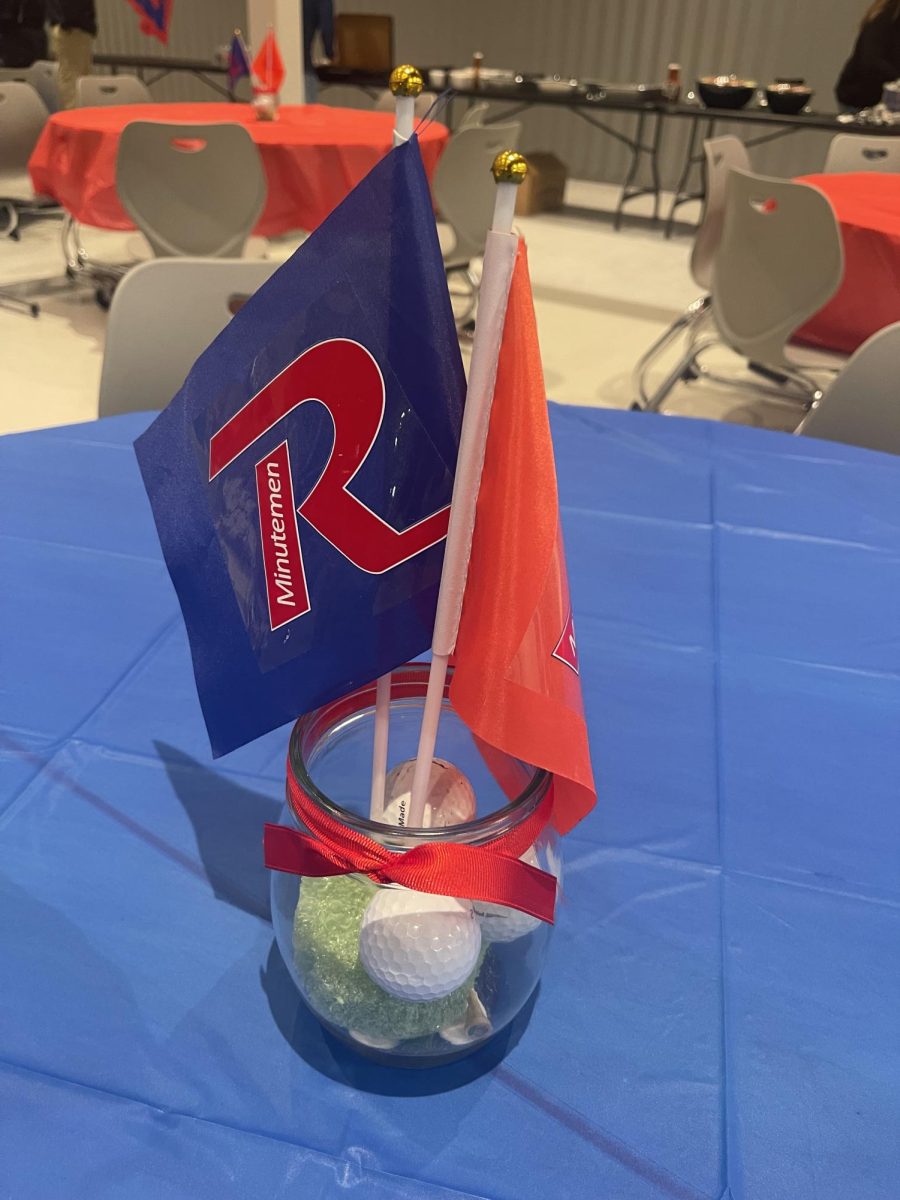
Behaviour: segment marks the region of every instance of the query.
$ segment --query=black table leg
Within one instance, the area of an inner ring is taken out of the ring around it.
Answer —
[[[703,112],[699,112],[691,121],[691,130],[682,169],[672,201],[665,228],[665,237],[670,238],[673,233],[677,209],[689,200],[701,200],[705,198],[705,156],[698,152],[698,139],[704,140],[713,136],[715,128],[715,120],[704,116]],[[699,191],[689,191],[689,183],[692,170],[697,165],[701,171],[701,186]],[[701,125],[706,120],[706,134],[701,139]]]
[[[655,116],[655,126],[653,140],[650,155],[650,163],[654,202],[653,213],[653,222],[658,223],[661,198],[661,187],[659,169],[659,154],[662,134],[663,120],[663,113],[657,112]]]
[[[631,155],[631,161],[622,186],[614,220],[614,228],[618,231],[621,226],[624,205],[630,199],[639,194],[643,194],[644,190],[633,186],[638,173],[643,145],[643,136],[646,118],[645,110],[640,110],[637,115],[637,126],[634,140],[628,142]]]

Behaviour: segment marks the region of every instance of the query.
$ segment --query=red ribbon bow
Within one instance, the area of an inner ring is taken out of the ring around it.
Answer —
[[[548,923],[553,924],[557,883],[554,876],[520,861],[519,856],[531,847],[550,819],[553,805],[552,786],[530,816],[506,833],[478,846],[446,842],[427,842],[401,853],[394,852],[329,816],[299,786],[288,767],[288,793],[293,810],[311,833],[303,833],[282,825],[266,824],[264,836],[265,867],[302,876],[321,877],[360,873],[381,884],[393,883],[418,891],[504,905],[516,909]]]

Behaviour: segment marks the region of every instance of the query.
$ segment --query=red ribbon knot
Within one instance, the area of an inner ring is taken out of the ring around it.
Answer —
[[[517,909],[547,923],[553,924],[557,884],[555,877],[520,860],[520,855],[532,846],[551,818],[553,805],[552,785],[531,814],[504,834],[478,846],[440,841],[422,843],[405,852],[394,852],[327,814],[300,787],[288,766],[288,793],[292,808],[310,833],[280,825],[266,824],[264,835],[265,867],[301,876],[322,877],[361,873],[379,884],[398,884],[412,890],[498,904]]]

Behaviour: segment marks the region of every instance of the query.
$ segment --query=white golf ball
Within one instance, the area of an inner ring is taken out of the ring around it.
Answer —
[[[481,934],[470,903],[447,897],[394,888],[380,888],[364,911],[359,943],[360,962],[372,980],[392,996],[405,1001],[428,1001],[442,998],[457,989],[469,978],[477,963],[481,945]]]
[[[433,759],[423,820],[423,828],[444,828],[473,820],[476,815],[476,798],[471,785],[465,775],[449,762],[441,759]],[[409,759],[399,764],[388,773],[385,785],[385,808],[381,818],[382,823],[403,827],[408,825],[415,760]]]
[[[530,933],[542,923],[537,918],[513,908],[491,903],[475,902],[473,907],[479,923],[483,940],[487,942],[503,943],[513,941]],[[521,860],[536,868],[540,866],[535,848],[531,847],[521,856]]]

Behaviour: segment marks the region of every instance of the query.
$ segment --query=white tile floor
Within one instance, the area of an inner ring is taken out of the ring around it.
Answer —
[[[622,232],[614,232],[609,215],[616,191],[608,186],[572,181],[567,192],[567,208],[559,213],[523,218],[517,223],[527,239],[548,393],[553,399],[574,404],[626,407],[632,400],[630,373],[640,354],[698,293],[687,271],[690,238],[683,233],[669,241],[642,219],[629,220]],[[38,320],[0,308],[0,433],[95,418],[107,318],[87,287],[41,296],[42,314]],[[26,226],[19,243],[0,238],[0,285],[62,275],[59,221],[46,220]],[[743,396],[696,384],[674,392],[667,411],[791,427],[795,414],[751,403]],[[94,258],[118,261],[141,253],[139,237],[87,230],[84,242]],[[269,255],[284,258],[296,243],[286,240],[268,246]]]

